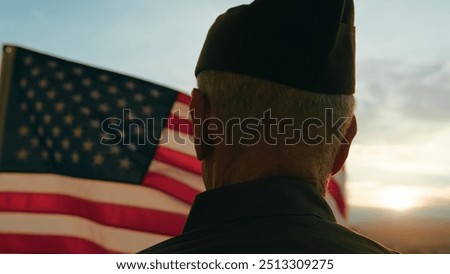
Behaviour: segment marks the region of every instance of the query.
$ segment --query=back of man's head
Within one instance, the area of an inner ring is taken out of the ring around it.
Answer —
[[[254,179],[266,175],[287,175],[309,177],[323,193],[326,177],[331,173],[334,162],[343,142],[349,142],[344,137],[351,124],[354,106],[355,72],[355,56],[353,14],[353,1],[299,0],[256,0],[252,4],[235,7],[219,17],[210,29],[197,65],[196,72],[199,90],[208,103],[208,116],[221,120],[224,137],[220,144],[215,140],[206,139],[216,146],[217,153],[210,153],[211,157],[203,157],[206,177],[221,176],[217,174],[209,176],[217,167],[217,162],[231,157],[236,159],[236,163],[255,169]],[[264,164],[265,173],[258,172],[258,160],[269,162],[270,167]]]

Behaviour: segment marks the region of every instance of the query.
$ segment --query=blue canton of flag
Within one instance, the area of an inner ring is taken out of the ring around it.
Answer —
[[[156,144],[163,127],[163,118],[167,117],[177,95],[175,91],[147,82],[115,73],[86,66],[33,52],[20,48],[7,46],[6,50],[14,51],[13,71],[9,89],[3,96],[8,98],[8,103],[2,108],[4,124],[2,135],[1,171],[20,171],[57,173],[79,177],[135,183],[140,183],[155,152]],[[149,117],[153,118],[146,128],[140,123],[133,122],[139,118],[144,121]],[[114,132],[118,136],[112,138]]]

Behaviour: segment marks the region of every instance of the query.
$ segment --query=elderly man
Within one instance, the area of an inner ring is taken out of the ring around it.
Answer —
[[[250,4],[232,8],[218,18],[209,31],[196,68],[198,88],[193,90],[190,107],[195,126],[196,152],[203,165],[203,177],[207,191],[197,196],[187,220],[183,233],[179,236],[142,251],[144,253],[388,253],[392,251],[336,223],[332,212],[324,199],[327,178],[341,169],[346,159],[351,142],[356,133],[356,121],[354,117],[355,65],[354,8],[352,0],[257,0]]]

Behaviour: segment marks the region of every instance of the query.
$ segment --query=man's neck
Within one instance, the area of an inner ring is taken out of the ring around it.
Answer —
[[[318,173],[314,168],[312,162],[305,161],[306,157],[299,157],[299,153],[287,150],[283,151],[266,150],[257,148],[249,152],[235,153],[226,148],[216,148],[209,158],[205,160],[203,167],[205,185],[207,189],[213,189],[229,185],[271,176],[287,176],[305,179],[315,184],[320,189],[325,182],[319,179]]]

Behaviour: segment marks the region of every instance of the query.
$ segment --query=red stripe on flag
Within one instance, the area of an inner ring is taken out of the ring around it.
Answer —
[[[192,188],[179,181],[169,177],[153,172],[148,172],[145,176],[143,180],[143,185],[149,186],[163,191],[166,193],[171,195],[187,203],[192,204],[195,198],[199,191]]]
[[[115,251],[106,249],[99,245],[90,241],[74,237],[64,236],[29,235],[27,234],[8,234],[0,233],[0,253],[17,253],[40,254],[44,253],[51,254],[63,253],[78,254],[87,254],[110,253],[120,253]]]
[[[159,146],[156,151],[154,158],[155,159],[170,165],[175,166],[181,169],[192,172],[192,173],[200,175],[202,174],[202,169],[201,162],[194,157],[163,147]]]
[[[8,192],[0,193],[0,211],[19,212],[51,213],[72,215],[86,218],[105,225],[130,229],[158,234],[174,236],[180,234],[186,220],[186,216],[174,213],[128,206],[96,202],[64,195]]]
[[[342,216],[345,218],[347,217],[346,203],[339,185],[332,176],[329,180],[328,184],[327,189],[329,193],[334,199]]]
[[[174,130],[192,135],[193,135],[193,126],[192,121],[191,121],[187,119],[181,118],[178,116],[171,115],[169,116],[169,120],[167,126],[167,127],[173,130]]]
[[[191,97],[190,96],[183,93],[179,92],[177,97],[176,100],[176,101],[189,105],[191,100]]]

